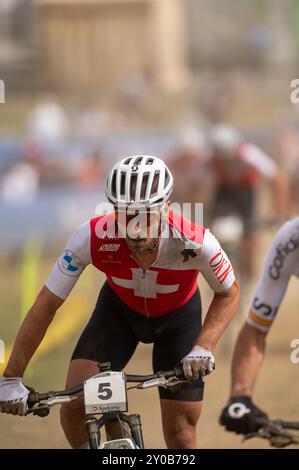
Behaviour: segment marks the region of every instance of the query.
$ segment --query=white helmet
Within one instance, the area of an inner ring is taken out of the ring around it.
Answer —
[[[107,178],[105,190],[108,200],[114,205],[128,205],[132,203],[142,204],[147,206],[158,205],[162,205],[169,197],[173,189],[173,178],[169,169],[161,159],[153,156],[143,155],[137,156],[130,156],[123,159],[115,164]]]
[[[216,126],[211,130],[210,135],[210,141],[213,148],[218,151],[223,155],[229,157],[233,157],[242,141],[242,137],[240,133],[233,127],[225,124],[220,125]]]

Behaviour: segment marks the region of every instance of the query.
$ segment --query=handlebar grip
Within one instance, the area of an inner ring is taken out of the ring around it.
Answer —
[[[183,371],[183,367],[180,363],[180,365],[176,366],[173,370],[169,371],[166,372],[165,375],[166,378],[175,376],[176,377],[179,379],[187,380],[186,379]]]
[[[183,367],[180,363],[179,365],[175,367],[176,378],[177,377],[179,379],[184,379],[184,380],[186,379],[184,374]]]
[[[29,405],[33,405],[40,402],[39,394],[35,392],[30,392],[30,393],[27,400],[27,404]]]
[[[255,421],[257,425],[261,426],[259,427],[264,427],[266,425],[270,424],[270,420],[268,418],[262,417],[257,417]]]

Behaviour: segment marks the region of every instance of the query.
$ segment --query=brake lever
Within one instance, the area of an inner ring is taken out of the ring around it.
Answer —
[[[38,406],[34,406],[27,410],[26,414],[24,415],[32,414],[40,417],[44,417],[48,416],[50,412],[50,408],[46,405],[42,404],[38,404]]]
[[[36,416],[44,417],[48,415],[50,411],[50,408],[58,404],[68,403],[78,398],[79,397],[75,395],[73,396],[65,396],[67,397],[62,396],[54,397],[54,396],[49,398],[46,403],[42,403],[36,404],[37,406],[34,405],[27,410],[26,415],[29,414],[38,415]]]
[[[242,440],[242,442],[246,442],[244,441],[257,437],[267,439],[269,439],[269,435],[268,437],[265,433],[264,434],[258,431],[259,432],[256,432],[245,434]],[[264,430],[262,431],[264,432]]]
[[[241,442],[243,442],[252,438],[256,437],[268,440],[270,442],[271,446],[281,448],[285,447],[292,444],[298,444],[299,440],[296,437],[280,428],[276,424],[270,423],[267,427],[262,428],[258,431],[253,433],[249,433],[245,435]]]
[[[284,433],[286,434],[278,435],[274,435],[269,439],[271,446],[279,448],[283,448],[288,446],[292,444],[299,444],[299,440],[297,439],[292,435],[288,433]]]
[[[182,387],[183,383],[188,383],[188,381],[186,380],[181,380],[176,377],[172,377],[174,378],[170,378],[166,387],[167,388],[169,389],[171,393],[175,393]]]
[[[183,384],[183,383],[184,382],[176,377],[172,377],[168,379],[162,376],[142,383],[140,383],[135,387],[138,389],[144,389],[154,387],[162,387],[168,389],[173,393],[177,391],[179,387]]]

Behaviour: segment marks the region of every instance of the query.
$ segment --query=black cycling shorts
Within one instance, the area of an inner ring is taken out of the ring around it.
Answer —
[[[223,184],[218,187],[214,198],[212,211],[214,219],[217,216],[225,216],[233,214],[238,214],[243,221],[246,233],[251,232],[254,226],[255,214],[255,189],[252,187],[237,187]]]
[[[71,359],[87,359],[99,362],[110,362],[113,370],[123,370],[132,356],[139,342],[146,343],[153,343],[153,351],[152,360],[154,372],[162,370],[169,370],[179,364],[183,357],[189,353],[201,329],[201,299],[198,289],[188,302],[174,312],[164,316],[155,318],[147,318],[135,312],[119,299],[106,281],[102,288],[94,311],[80,338]],[[187,382],[177,392],[173,393],[166,389],[159,388],[160,398],[193,402],[203,400],[204,382],[200,379]]]

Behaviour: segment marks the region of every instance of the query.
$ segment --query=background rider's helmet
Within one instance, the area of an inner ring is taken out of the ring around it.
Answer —
[[[196,152],[200,152],[200,153],[206,149],[206,139],[204,134],[202,130],[194,126],[184,126],[178,133],[177,142],[177,146],[179,150],[183,152],[186,151]]]
[[[168,199],[173,189],[173,178],[169,169],[161,159],[153,156],[143,155],[137,156],[130,156],[123,159],[115,164],[107,178],[105,190],[108,200],[114,205],[128,206],[134,204],[141,204],[147,207],[152,206],[162,206],[164,202]]]
[[[224,158],[233,158],[235,155],[242,140],[242,135],[234,127],[224,124],[213,127],[209,136],[210,144],[213,150],[217,152],[218,154]]]

